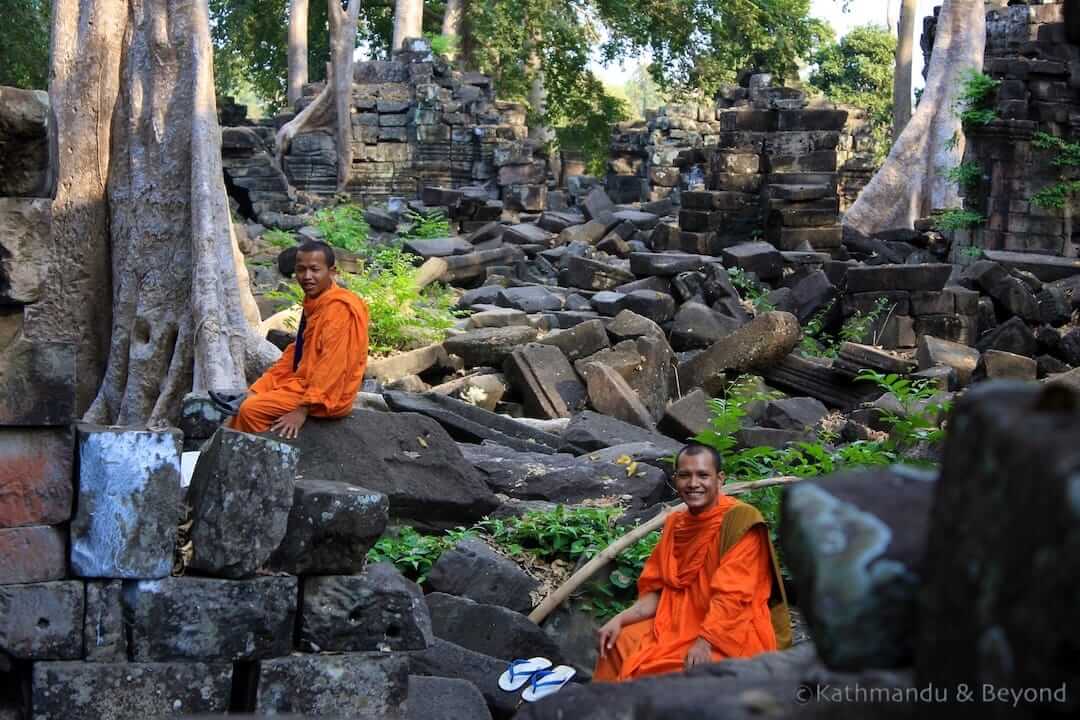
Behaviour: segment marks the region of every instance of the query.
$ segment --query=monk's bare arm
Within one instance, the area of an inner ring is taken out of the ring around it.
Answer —
[[[624,625],[631,624],[652,618],[656,614],[660,598],[660,591],[653,591],[640,595],[633,605],[617,615],[600,628],[598,636],[600,656],[603,657],[614,644]]]

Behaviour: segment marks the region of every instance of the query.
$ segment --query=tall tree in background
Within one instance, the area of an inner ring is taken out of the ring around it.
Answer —
[[[423,0],[395,0],[395,7],[393,31],[391,46],[392,51],[400,49],[405,39],[423,37],[423,14],[424,4]]]
[[[925,89],[915,113],[892,148],[885,163],[874,176],[844,217],[844,226],[866,235],[897,228],[912,228],[915,220],[928,215],[935,209],[953,207],[958,202],[958,188],[946,177],[945,170],[960,164],[964,147],[962,128],[956,107],[965,74],[982,69],[986,33],[984,0],[944,0],[938,21]]]
[[[913,54],[918,0],[903,0],[900,11],[899,26],[896,48],[893,93],[893,134],[892,141],[895,143],[911,118],[912,110]]]
[[[466,0],[446,0],[441,29],[441,34],[445,37],[452,40],[452,50],[450,59],[453,60],[462,44],[465,32]]]
[[[253,331],[259,317],[240,269],[244,266],[232,232],[222,170],[206,0],[56,0],[53,47],[52,96],[71,117],[58,123],[59,177],[68,185],[57,199],[59,212],[70,212],[72,199],[85,196],[107,212],[108,257],[112,268],[112,320],[104,378],[85,418],[98,423],[158,426],[178,420],[181,398],[192,389],[225,389],[245,385],[245,361],[253,360],[252,371],[271,357],[267,344]],[[84,159],[70,157],[69,149],[81,146],[89,151]],[[106,220],[95,214],[97,233]],[[68,265],[79,260],[63,258]]]
[[[648,67],[645,63],[639,62],[635,67],[630,77],[623,86],[628,102],[630,111],[634,117],[644,118],[647,110],[657,108],[664,104],[666,100],[655,80],[649,72]]]
[[[45,89],[48,79],[50,0],[3,0],[2,7],[3,28],[0,32],[0,84],[28,89]]]
[[[819,89],[831,100],[866,109],[880,160],[885,158],[891,144],[891,135],[894,56],[896,41],[895,35],[884,27],[876,25],[864,25],[853,29],[838,42],[823,46],[813,57],[815,68],[809,79],[810,84]]]
[[[297,100],[301,97],[303,85],[308,82],[308,26],[309,4],[308,0],[290,0],[288,22],[288,81],[287,98],[290,105],[294,105]]]

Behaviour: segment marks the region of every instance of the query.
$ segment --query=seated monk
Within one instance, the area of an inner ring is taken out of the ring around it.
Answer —
[[[253,384],[231,423],[233,429],[248,432],[276,431],[284,438],[295,438],[309,415],[328,418],[348,416],[363,379],[368,353],[368,308],[363,300],[335,283],[336,268],[333,250],[324,242],[308,241],[298,246],[295,263],[295,276],[305,295],[296,341],[287,347],[277,362]]]
[[[600,654],[593,681],[622,681],[650,675],[678,672],[700,664],[790,647],[791,628],[782,581],[763,517],[756,509],[719,492],[723,481],[718,453],[706,446],[691,443],[676,455],[675,489],[688,508],[671,513],[665,523],[659,543],[646,563],[638,582],[638,601],[604,625],[599,632]]]

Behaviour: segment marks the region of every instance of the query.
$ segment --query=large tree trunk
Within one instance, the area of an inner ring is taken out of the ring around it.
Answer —
[[[127,9],[128,24],[122,29],[123,47],[119,95],[108,141],[112,151],[107,182],[112,244],[113,316],[109,356],[104,380],[85,418],[90,421],[110,424],[159,426],[177,421],[182,396],[190,390],[237,388],[244,385],[246,353],[264,348],[247,322],[237,274],[236,254],[222,172],[206,0],[80,0],[85,11],[119,4]]]
[[[52,208],[52,268],[42,301],[27,308],[27,333],[33,339],[69,340],[76,344],[77,412],[84,412],[93,399],[104,371],[109,339],[110,307],[109,213],[106,192],[110,154],[109,134],[118,91],[123,30],[127,20],[127,0],[104,0],[94,3],[77,0],[54,0],[49,93],[55,128],[54,171],[57,175],[56,193]]]
[[[961,92],[965,74],[982,69],[985,40],[985,13],[983,0],[945,0],[940,14],[924,92],[918,108],[895,144],[881,169],[876,173],[844,218],[844,226],[868,236],[891,229],[912,228],[915,220],[930,214],[932,210],[956,206],[959,199],[957,186],[946,178],[945,171],[959,163],[963,155],[963,134],[956,107],[957,99]]]
[[[912,110],[912,82],[914,41],[918,0],[903,0],[900,12],[898,39],[896,48],[893,97],[893,143],[897,141],[911,118]]]
[[[350,0],[347,11],[342,10],[339,0],[328,0],[330,36],[331,72],[327,85],[333,89],[336,112],[336,142],[338,154],[338,191],[344,193],[352,166],[352,133],[351,116],[354,58],[360,0]]]
[[[531,46],[527,67],[528,71],[531,76],[529,92],[527,98],[530,112],[532,116],[529,126],[529,138],[540,143],[546,143],[550,138],[550,132],[543,120],[547,113],[547,94],[545,84],[543,63],[538,49],[539,37],[534,35]]]
[[[292,107],[302,95],[302,88],[308,81],[308,26],[309,0],[290,0],[289,9],[288,48],[288,88],[287,93],[288,101]]]
[[[400,50],[404,41],[409,38],[422,38],[423,0],[396,0],[392,42],[392,51]]]
[[[454,60],[460,52],[464,32],[465,16],[465,0],[447,0],[443,18],[441,33],[445,37],[455,39],[457,51],[452,50],[450,59]]]

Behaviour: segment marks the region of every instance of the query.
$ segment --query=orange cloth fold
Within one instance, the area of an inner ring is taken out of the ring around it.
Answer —
[[[639,595],[659,590],[661,598],[654,618],[624,626],[613,647],[599,660],[593,676],[594,681],[621,681],[638,677],[682,671],[690,647],[700,636],[711,644],[713,662],[732,657],[746,657],[778,648],[769,603],[773,583],[771,550],[765,525],[752,526],[725,553],[721,546],[721,532],[725,514],[739,503],[722,494],[713,508],[695,517],[685,511],[674,513],[666,521],[659,543],[646,563],[638,583]]]
[[[304,347],[299,366],[293,370],[295,343],[288,346],[279,359],[250,388],[251,394],[245,399],[232,423],[234,429],[249,432],[265,432],[280,417],[302,406],[308,406],[310,415],[316,417],[341,417],[349,414],[363,379],[368,354],[368,308],[364,301],[346,289],[333,285],[314,299],[305,299],[303,310],[305,316]]]

